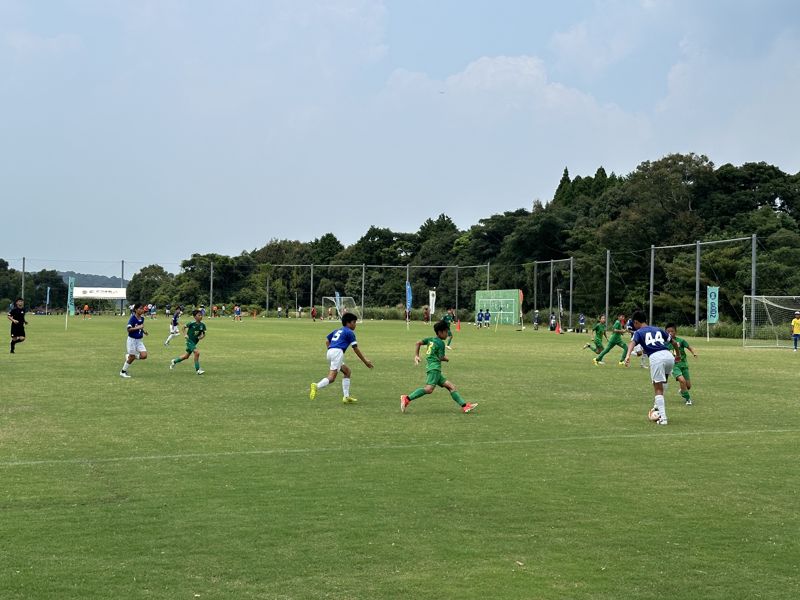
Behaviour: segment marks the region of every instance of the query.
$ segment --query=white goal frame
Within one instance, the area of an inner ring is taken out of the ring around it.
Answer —
[[[743,317],[742,326],[742,334],[743,348],[792,348],[791,321],[794,317],[794,311],[800,311],[800,296],[782,296],[744,295],[743,299],[742,312]]]
[[[349,296],[332,297],[328,296],[324,296],[322,299],[322,310],[323,316],[327,316],[327,310],[329,306],[333,306],[339,319],[346,313],[350,313],[355,314],[359,322],[363,321],[363,317],[360,310],[353,297]]]

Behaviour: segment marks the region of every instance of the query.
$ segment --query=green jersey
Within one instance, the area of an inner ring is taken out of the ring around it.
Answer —
[[[455,316],[453,316],[448,313],[447,313],[443,316],[442,321],[447,324],[449,330],[451,328],[451,324],[455,322]]]
[[[437,337],[432,337],[421,340],[423,345],[428,346],[425,354],[427,363],[426,370],[427,371],[441,370],[441,361],[444,356],[445,358],[445,344],[443,340]]]
[[[603,335],[606,329],[606,324],[598,322],[593,326],[594,335],[596,340],[602,340]]]
[[[675,363],[677,365],[684,366],[688,366],[686,349],[691,345],[685,340],[676,336],[675,338],[674,338],[678,345],[679,346],[680,360]]]
[[[612,334],[609,339],[609,343],[612,344],[622,341],[621,335],[614,330],[619,330],[623,328],[619,320],[616,320],[612,327]]]
[[[203,322],[192,321],[186,325],[188,341],[196,345],[200,340],[201,334],[204,334],[206,330],[206,326]]]

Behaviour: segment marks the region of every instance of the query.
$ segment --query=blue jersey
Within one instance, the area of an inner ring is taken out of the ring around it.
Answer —
[[[479,311],[477,314],[476,319],[477,322],[482,322],[484,317],[484,313]]]
[[[327,339],[329,342],[329,348],[334,349],[340,349],[344,352],[351,346],[356,346],[357,344],[355,333],[349,327],[342,327],[342,328],[335,330],[328,334]]]
[[[177,327],[179,324],[179,318],[181,314],[181,312],[176,310],[172,317],[172,325]]]
[[[487,310],[484,314],[484,320],[488,322],[490,321],[490,312]]]
[[[648,356],[660,351],[665,350],[669,351],[671,347],[670,343],[671,339],[670,335],[662,329],[652,326],[644,326],[637,330],[633,335],[633,342],[642,346],[644,353]]]
[[[144,323],[144,317],[140,318],[139,319],[134,313],[130,318],[127,325],[128,328],[135,327]],[[136,339],[143,339],[143,329],[131,330],[129,328],[128,333],[129,337]]]

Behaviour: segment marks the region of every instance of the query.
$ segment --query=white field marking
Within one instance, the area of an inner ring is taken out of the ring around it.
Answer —
[[[658,440],[669,438],[701,437],[708,436],[726,436],[800,433],[800,429],[759,430],[727,431],[705,431],[668,433],[661,430],[657,433],[615,434],[592,436],[578,436],[508,440],[495,440],[460,442],[433,442],[414,444],[393,444],[344,447],[281,448],[256,450],[154,455],[141,455],[122,457],[107,457],[0,461],[0,468],[45,465],[136,462],[171,460],[215,458],[239,456],[284,455],[383,450],[400,450],[445,447],[494,446],[555,443],[579,441],[598,441],[647,438]]]

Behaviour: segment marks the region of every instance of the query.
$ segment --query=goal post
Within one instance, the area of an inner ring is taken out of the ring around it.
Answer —
[[[353,313],[358,319],[358,321],[363,321],[360,309],[353,297],[347,296],[332,297],[328,296],[324,296],[322,299],[322,314],[327,315],[328,308],[331,307],[336,314],[340,319],[345,313]]]
[[[489,311],[492,325],[500,324],[519,325],[521,317],[521,304],[522,292],[518,289],[508,289],[506,290],[478,290],[475,294],[475,305],[474,310],[476,314],[478,310]]]
[[[800,296],[760,296],[744,295],[743,300],[743,347],[748,348],[789,348],[793,347],[791,322],[795,317],[795,312],[800,310]]]

